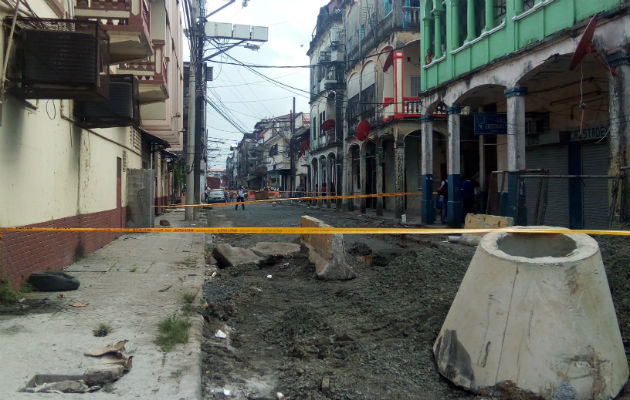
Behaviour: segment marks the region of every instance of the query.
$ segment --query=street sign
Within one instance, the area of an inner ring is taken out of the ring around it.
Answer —
[[[507,118],[506,114],[490,113],[482,113],[474,115],[474,135],[490,135],[507,134]]]
[[[268,39],[268,27],[254,26],[237,24],[213,22],[209,21],[205,23],[205,33],[207,38],[217,38],[241,40],[247,41],[266,42]]]

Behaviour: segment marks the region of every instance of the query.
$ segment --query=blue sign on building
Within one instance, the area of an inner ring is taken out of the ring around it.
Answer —
[[[490,135],[507,134],[507,114],[487,113],[474,114],[474,135]]]

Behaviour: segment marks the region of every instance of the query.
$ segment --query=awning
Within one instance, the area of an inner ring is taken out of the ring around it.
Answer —
[[[329,119],[324,122],[323,122],[321,126],[321,130],[326,131],[334,128],[335,126],[335,120],[333,119]]]
[[[358,125],[357,127],[356,136],[358,140],[364,141],[369,136],[370,130],[370,125],[368,121],[366,120],[362,120]]]

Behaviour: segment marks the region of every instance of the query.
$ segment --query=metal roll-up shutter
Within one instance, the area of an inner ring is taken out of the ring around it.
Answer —
[[[547,187],[547,200],[545,216],[542,222],[545,225],[567,227],[569,226],[569,194],[568,179],[564,178],[558,179],[554,178],[548,180]],[[527,150],[526,155],[526,164],[528,169],[543,169],[548,170],[550,174],[566,175],[568,172],[568,145],[559,145],[557,146],[551,146],[537,147]],[[536,223],[535,214],[536,206],[539,190],[539,179],[533,178],[525,179],[527,213],[528,217],[527,221],[530,225]],[[541,205],[545,196],[541,196]],[[541,187],[545,188],[545,181]]]
[[[584,228],[607,229],[609,220],[609,179],[601,178],[583,179],[583,206]],[[607,140],[601,143],[590,143],[582,145],[582,173],[586,175],[608,175],[608,171],[610,163],[610,154]]]

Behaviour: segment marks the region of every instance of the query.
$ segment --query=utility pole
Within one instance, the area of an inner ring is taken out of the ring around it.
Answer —
[[[195,197],[195,177],[196,173],[195,162],[196,110],[196,88],[197,84],[196,80],[198,64],[199,63],[198,52],[195,52],[195,43],[198,47],[198,36],[201,34],[199,24],[199,8],[201,0],[193,0],[191,3],[191,19],[193,26],[189,27],[190,31],[191,59],[189,65],[188,116],[186,159],[186,170],[187,174],[186,185],[186,197],[185,220],[190,221],[194,220],[194,211],[192,206],[196,204]]]
[[[290,170],[289,189],[292,198],[295,190],[295,174],[296,172],[294,156],[294,146],[296,142],[295,133],[296,129],[295,125],[296,111],[296,99],[297,98],[293,97],[293,106],[291,114],[291,137],[289,141]]]

